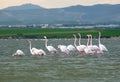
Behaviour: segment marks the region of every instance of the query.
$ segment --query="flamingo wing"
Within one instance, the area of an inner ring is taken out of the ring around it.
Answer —
[[[46,52],[44,50],[40,49],[39,50],[39,55],[46,55]]]
[[[102,51],[108,51],[108,49],[104,46],[106,45],[100,44],[99,47]]]
[[[87,47],[85,45],[81,45],[76,47],[79,52],[81,51],[85,51],[83,50]]]
[[[70,51],[66,48],[68,47],[64,45],[60,45],[59,47],[61,51],[62,52],[68,54],[69,52]]]
[[[58,51],[52,46],[47,46],[48,51]]]
[[[67,48],[69,51],[72,51],[76,50],[74,46],[72,45],[68,45]]]

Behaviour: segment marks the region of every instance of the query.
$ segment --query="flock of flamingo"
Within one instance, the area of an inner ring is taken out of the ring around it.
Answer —
[[[79,37],[79,45],[77,45],[77,38],[75,34],[73,34],[74,38],[74,45],[71,45],[71,44],[67,46],[65,45],[58,45],[58,47],[65,57],[67,54],[72,54],[72,52],[76,51],[74,52],[78,51],[81,56],[83,56],[89,54],[102,54],[106,51],[108,51],[108,49],[104,46],[106,45],[101,44],[101,40],[100,42],[101,36],[101,32],[99,32],[98,43],[98,47],[97,45],[93,45],[92,42],[92,35],[90,34],[87,35],[88,39],[87,40],[87,44],[86,45],[82,45],[80,41],[81,41],[81,35],[82,34],[78,33]],[[45,56],[46,54],[46,52],[42,49],[38,49],[34,47],[32,49],[32,44],[30,40],[28,40],[30,52],[33,56]],[[48,40],[46,36],[44,36],[45,41],[45,45],[46,49],[50,52],[50,54],[54,55],[52,54],[58,54],[58,50],[54,47],[52,45],[48,45]],[[15,53],[12,54],[12,56],[22,56],[26,54],[22,51],[23,50],[18,49]]]

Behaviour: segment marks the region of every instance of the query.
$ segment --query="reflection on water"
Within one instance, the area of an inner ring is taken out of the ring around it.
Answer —
[[[65,57],[63,57],[61,52],[57,55],[51,56],[44,46],[44,40],[39,39],[33,40],[32,41],[32,46],[36,47],[37,48],[41,48],[47,52],[47,56],[41,57],[34,57],[30,54],[29,49],[29,45],[27,41],[27,40],[22,39],[20,40],[11,39],[7,40],[3,39],[0,40],[0,82],[39,82],[44,81],[44,82],[48,81],[61,82],[61,80],[65,82],[119,82],[120,78],[120,58],[119,60],[120,54],[119,56],[120,50],[120,38],[113,38],[111,39],[102,39],[102,43],[107,46],[107,47],[109,51],[104,53],[103,55],[93,55],[79,56],[77,52],[74,53],[74,55],[68,55]],[[48,42],[57,48],[58,43],[59,44],[63,44],[67,45],[69,44],[73,44],[73,39],[68,40],[64,39],[60,40],[54,40],[52,39]],[[26,55],[23,57],[15,58],[11,56],[13,52],[14,52],[18,49],[19,49],[23,50]],[[82,40],[82,44],[86,44],[86,39],[84,40]],[[97,44],[97,40],[95,40],[94,39],[93,44]]]

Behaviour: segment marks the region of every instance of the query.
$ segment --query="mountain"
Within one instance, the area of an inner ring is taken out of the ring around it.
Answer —
[[[14,6],[3,9],[6,10],[23,10],[36,9],[45,9],[37,5],[31,4],[24,4],[20,6]]]
[[[0,24],[45,24],[43,23],[54,24],[58,23],[61,24],[69,24],[86,23],[96,23],[113,22],[120,22],[120,4],[113,5],[107,4],[99,4],[91,6],[85,6],[79,5],[73,6],[62,8],[58,8],[48,9],[41,7],[37,5],[31,4],[23,4],[25,5],[9,7],[4,9],[0,10]]]

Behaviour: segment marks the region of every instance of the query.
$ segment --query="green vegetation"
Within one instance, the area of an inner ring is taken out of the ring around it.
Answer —
[[[95,37],[98,37],[98,32],[100,31],[102,33],[102,37],[110,38],[111,37],[119,37],[120,35],[120,29],[94,29],[96,28],[92,29],[85,29],[73,28],[75,29],[71,28],[63,28],[65,29],[61,28],[53,28],[55,29],[47,28],[43,28],[45,29],[39,28],[1,28],[0,31],[0,38],[10,38],[8,37],[15,38],[43,38],[43,36],[48,36],[50,38],[71,38],[73,34],[81,33],[82,37],[86,38],[86,34],[92,34],[94,38]]]

